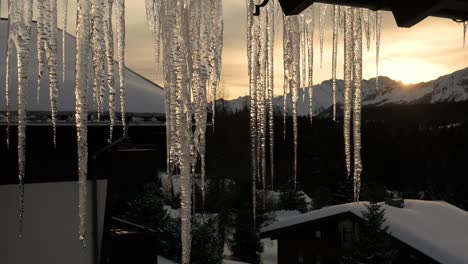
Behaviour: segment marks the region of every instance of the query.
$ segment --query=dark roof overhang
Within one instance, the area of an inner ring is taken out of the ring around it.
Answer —
[[[412,27],[426,18],[430,16],[446,18],[452,19],[456,21],[468,21],[468,1],[464,0],[279,0],[281,6],[286,16],[287,15],[295,15],[299,14],[314,3],[320,3],[341,5],[348,6],[371,9],[372,10],[383,10],[392,12],[399,27]]]

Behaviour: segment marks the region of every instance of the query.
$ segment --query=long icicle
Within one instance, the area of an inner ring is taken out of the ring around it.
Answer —
[[[267,81],[268,99],[269,119],[268,123],[269,133],[270,172],[270,184],[272,191],[274,188],[274,55],[275,15],[275,7],[273,3],[269,3],[267,7],[267,61],[268,59],[267,68]]]
[[[353,56],[352,58],[353,50],[353,9],[350,7],[345,7],[345,11],[344,48],[344,122],[343,126],[344,132],[344,137],[345,153],[347,173],[346,174],[348,178],[351,173],[351,154],[350,135],[351,123],[352,89],[352,70]]]
[[[314,64],[314,29],[315,25],[314,20],[315,19],[314,6],[311,6],[308,10],[306,14],[306,29],[307,38],[308,60],[308,80],[309,110],[309,114],[310,122],[312,125],[313,119],[313,80],[314,72],[313,68]]]
[[[319,11],[319,27],[320,47],[320,68],[322,68],[323,64],[323,52],[324,40],[324,36],[325,32],[324,31],[325,25],[325,21],[327,9],[327,5],[325,4],[320,4]]]
[[[46,64],[46,50],[45,50],[49,37],[47,21],[49,20],[48,13],[50,2],[45,0],[46,1],[37,1],[37,8],[38,12],[37,19],[37,45],[38,73],[38,77],[36,95],[36,100],[39,104],[40,96],[40,88],[41,82]]]
[[[300,83],[300,34],[298,17],[291,16],[289,17],[285,17],[284,22],[283,48],[284,50],[284,59],[285,77],[287,84],[291,91],[291,99],[293,119],[294,165],[293,171],[294,183],[294,188],[296,188],[297,182],[297,159],[298,135],[297,112],[298,91]]]
[[[104,16],[104,0],[93,0],[91,13],[92,19],[92,33],[91,42],[93,66],[94,73],[93,88],[93,97],[96,105],[98,120],[100,120],[102,115],[104,111],[104,95],[106,92],[107,88],[105,84],[106,74],[105,70],[106,58],[105,49]]]
[[[65,83],[66,77],[66,40],[68,21],[68,0],[63,0],[63,10],[64,10],[62,35],[62,83]]]
[[[382,15],[381,11],[376,11],[376,88],[378,88],[379,82],[379,69],[380,51],[381,34],[382,20]]]
[[[12,48],[14,48],[13,38],[13,34],[10,33],[12,27],[11,22],[11,7],[10,0],[8,0],[8,16],[7,37],[6,60],[6,67],[5,90],[5,98],[6,118],[7,122],[6,133],[6,139],[7,149],[10,150],[10,126],[11,122],[10,101],[10,96],[9,94],[11,82],[11,65]]]
[[[361,182],[362,163],[361,158],[361,118],[362,76],[362,23],[361,19],[362,13],[361,9],[354,9],[353,30],[354,33],[353,37],[354,41],[353,50],[353,75],[354,93],[353,116],[353,126],[354,148],[354,197],[355,203],[359,201]]]
[[[256,218],[256,185],[257,177],[256,173],[257,171],[256,164],[257,166],[256,157],[256,133],[257,129],[256,122],[257,118],[256,107],[256,71],[254,65],[256,51],[257,47],[256,43],[257,39],[254,38],[255,32],[255,23],[253,14],[254,4],[254,0],[246,0],[247,18],[247,50],[249,73],[250,116],[250,120],[251,162],[252,193],[252,217],[255,226]]]
[[[9,33],[13,40],[16,48],[18,76],[18,172],[20,199],[19,222],[19,236],[22,236],[23,227],[24,205],[24,183],[26,164],[26,136],[27,114],[27,91],[29,67],[30,39],[30,34],[33,10],[33,0],[27,0],[25,1],[11,1],[9,8],[10,17],[11,21]]]
[[[48,8],[47,12],[46,21],[47,38],[45,44],[44,42],[46,59],[48,67],[49,83],[49,94],[50,100],[51,114],[53,133],[53,142],[55,148],[57,144],[57,140],[56,136],[57,132],[57,126],[56,122],[57,116],[57,109],[58,87],[58,67],[57,60],[58,56],[57,43],[57,0],[51,0],[47,6]]]
[[[338,26],[340,13],[339,10],[339,6],[335,5],[333,7],[333,41],[332,62],[332,81],[333,103],[333,121],[337,122],[336,121],[336,98],[337,78],[337,63],[338,41]]]
[[[222,62],[220,59],[214,59],[217,58],[221,58],[222,54],[223,46],[223,26],[224,28],[222,17],[222,0],[211,0],[211,17],[215,19],[211,19],[211,26],[213,33],[211,36],[210,57],[209,61],[210,69],[210,85],[212,97],[212,122],[213,132],[215,129],[216,100],[218,87],[220,83]]]
[[[86,239],[87,197],[87,179],[88,157],[87,132],[88,107],[87,100],[88,86],[87,88],[89,52],[90,34],[90,1],[86,0],[78,0],[77,5],[77,18],[76,41],[76,59],[75,82],[75,103],[77,135],[78,163],[79,187],[79,238],[83,245],[86,246]]]
[[[117,27],[118,57],[119,72],[120,102],[121,120],[123,128],[124,135],[126,135],[126,126],[127,128],[126,119],[125,100],[126,100],[125,77],[125,37],[126,39],[125,32],[125,0],[116,0],[117,16]]]
[[[114,0],[105,0],[104,4],[105,8],[105,26],[104,30],[105,48],[106,61],[107,75],[108,106],[109,114],[110,125],[109,130],[109,137],[108,142],[111,143],[113,139],[113,132],[115,124],[115,115],[116,103],[115,101],[116,97],[115,82],[114,75],[115,77],[114,68],[114,38],[112,22],[112,16],[113,4]]]

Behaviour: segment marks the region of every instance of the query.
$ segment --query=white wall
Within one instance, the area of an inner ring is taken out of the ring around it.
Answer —
[[[88,228],[87,247],[83,248],[78,238],[78,186],[77,182],[26,184],[25,189],[25,207],[23,236],[19,239],[18,232],[18,185],[6,185],[0,186],[0,263],[5,264],[88,264],[92,264],[93,257],[92,226],[91,181],[88,181],[88,194],[89,198],[87,222]],[[98,183],[98,213],[99,245],[101,240],[103,227],[107,181],[102,179]]]

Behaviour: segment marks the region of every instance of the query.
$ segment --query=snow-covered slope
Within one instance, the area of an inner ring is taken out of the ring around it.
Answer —
[[[363,106],[380,106],[392,104],[440,103],[468,101],[468,68],[441,77],[431,82],[407,85],[391,79],[387,77],[379,77],[379,88],[375,88],[375,79],[363,80]],[[329,80],[314,86],[314,96],[313,100],[314,106],[314,115],[318,115],[329,109],[332,105],[332,82]],[[249,106],[249,102],[247,97],[242,97],[234,100],[225,102],[225,106],[231,111],[235,111]],[[299,95],[298,113],[301,115],[308,115],[308,94],[301,89]],[[343,104],[343,88],[344,84],[342,80],[337,80],[337,104]],[[283,101],[282,97],[275,97],[275,105],[278,111],[282,108]],[[288,109],[290,109],[290,99],[288,99]]]
[[[126,81],[127,95],[126,104],[128,112],[141,112],[164,113],[164,92],[162,88],[133,71],[127,68],[126,73]],[[59,88],[58,111],[73,111],[75,106],[74,86],[75,62],[75,39],[72,35],[67,35],[66,42],[66,81],[62,85],[62,43],[61,30],[58,31],[58,44]],[[36,104],[37,71],[38,66],[36,42],[36,23],[33,23],[31,34],[31,46],[29,74],[29,85],[27,93],[28,101],[28,109],[36,111],[46,111],[50,109],[49,98],[47,68],[41,83],[40,102]],[[5,110],[5,65],[7,20],[1,18],[0,23],[0,62],[0,102],[0,110]],[[12,86],[10,94],[11,102],[11,108],[13,111],[17,109],[17,71],[15,67],[12,67]],[[116,84],[118,84],[118,72],[116,69],[115,74]],[[90,99],[90,111],[95,110]],[[118,98],[118,88],[117,91],[117,97],[116,106],[120,105]],[[16,65],[16,58],[13,58],[12,66]],[[89,90],[91,95],[92,90],[91,86]],[[105,104],[107,107],[107,97]]]
[[[441,263],[446,263],[459,264],[468,263],[468,253],[467,249],[468,241],[468,212],[442,201],[405,200],[405,208],[400,208],[384,205],[386,216],[386,220],[385,224],[389,226],[389,231],[392,236],[418,250],[428,256]],[[346,212],[350,212],[362,218],[362,212],[366,210],[364,201],[360,203],[352,203],[328,207],[318,210],[313,211],[281,221],[272,224],[260,230],[263,233],[295,225],[328,217]]]

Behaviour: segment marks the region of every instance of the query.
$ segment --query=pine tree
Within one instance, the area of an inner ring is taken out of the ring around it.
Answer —
[[[308,211],[308,207],[304,197],[305,195],[301,187],[300,183],[296,183],[296,186],[294,186],[294,182],[291,180],[289,180],[288,183],[281,188],[280,197],[281,209],[286,210],[297,210],[303,213]]]
[[[362,211],[364,222],[361,226],[359,240],[355,249],[351,256],[344,257],[344,263],[355,264],[355,263],[378,264],[390,263],[396,252],[391,247],[390,235],[388,233],[388,226],[384,226],[385,220],[385,210],[380,203],[374,202],[370,202],[370,204],[366,205],[367,211]]]
[[[345,177],[338,181],[333,194],[333,204],[341,204],[353,202],[354,200],[353,195],[354,197],[353,183],[351,177]]]

